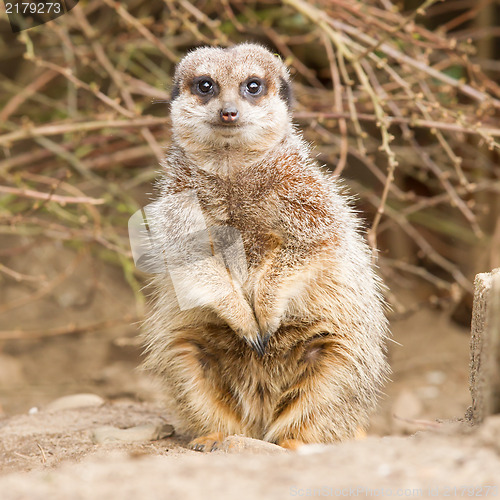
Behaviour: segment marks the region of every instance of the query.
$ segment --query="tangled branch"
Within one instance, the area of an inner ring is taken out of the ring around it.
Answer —
[[[99,247],[123,269],[131,286],[140,295],[140,277],[132,270],[126,229],[129,216],[139,208],[139,195],[149,191],[169,137],[167,108],[174,65],[187,50],[202,44],[226,46],[246,40],[260,41],[282,54],[294,76],[297,99],[295,117],[308,139],[316,144],[321,161],[337,176],[343,175],[358,197],[357,205],[369,221],[368,240],[382,252],[381,270],[385,275],[404,274],[429,283],[435,293],[458,299],[453,287],[469,292],[475,270],[469,255],[485,246],[493,263],[500,207],[494,205],[500,191],[500,87],[473,43],[486,39],[488,31],[465,26],[478,12],[475,6],[464,12],[455,0],[442,4],[437,0],[425,0],[415,11],[400,13],[389,0],[315,0],[191,2],[184,0],[121,2],[86,2],[55,21],[24,32],[13,38],[19,73],[0,77],[0,147],[5,157],[0,160],[0,232],[14,242],[16,237],[77,242],[97,255]],[[11,261],[0,269],[4,277],[30,281]],[[438,30],[425,27],[431,17],[446,8],[448,19]],[[12,58],[13,51],[0,43],[0,59]]]

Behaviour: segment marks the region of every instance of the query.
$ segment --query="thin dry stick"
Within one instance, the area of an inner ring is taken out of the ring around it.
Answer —
[[[208,16],[198,9],[191,3],[185,0],[179,0],[179,4],[186,10],[192,14],[197,20],[203,24],[205,24],[211,28],[211,29],[216,30],[220,27],[221,22],[219,19],[213,20],[208,17]]]
[[[422,210],[424,210],[449,201],[448,193],[441,193],[441,194],[428,198],[424,198],[413,204],[406,207],[401,210],[401,214],[407,216]],[[500,194],[500,182],[495,183],[489,180],[471,185],[467,188],[461,187],[456,190],[458,195],[462,195],[484,191],[496,192]]]
[[[480,10],[491,4],[493,0],[484,0],[478,2],[475,7],[472,8],[460,15],[443,24],[440,28],[444,32],[448,32],[453,29],[467,21],[474,19],[474,18]]]
[[[0,145],[9,145],[16,141],[22,140],[27,138],[34,137],[48,136],[74,132],[80,132],[93,130],[97,130],[105,128],[133,128],[145,126],[149,127],[154,126],[167,124],[169,119],[150,116],[148,117],[138,117],[128,120],[101,120],[76,123],[71,123],[52,125],[44,125],[37,127],[28,127],[0,136]]]
[[[81,9],[76,9],[74,13],[75,18],[78,22],[87,40],[95,55],[96,59],[110,77],[115,85],[119,90],[128,109],[132,112],[134,111],[134,102],[120,74],[115,70],[114,66],[110,61],[96,35],[96,32],[90,24]]]
[[[134,118],[136,114],[131,112],[124,108],[114,100],[110,98],[98,89],[96,85],[88,84],[77,78],[72,73],[71,69],[62,67],[50,62],[34,57],[34,61],[37,66],[48,68],[58,72],[72,82],[76,87],[84,89],[92,93],[100,100],[123,115],[130,118]]]
[[[438,129],[451,132],[457,132],[472,135],[479,135],[482,133],[495,137],[500,137],[500,128],[489,128],[474,124],[467,126],[455,123],[448,123],[430,120],[426,120],[410,117],[412,118],[392,116],[386,116],[386,120],[389,125],[396,124],[406,124],[413,128]],[[293,115],[297,119],[313,119],[317,120],[330,119],[336,119],[343,118],[353,120],[351,113],[346,112],[338,113],[340,112],[306,111],[299,111]],[[378,117],[375,115],[364,113],[357,113],[356,116],[359,121],[377,122]]]
[[[54,152],[46,149],[40,149],[26,153],[22,153],[8,158],[0,162],[0,176],[8,175],[9,171],[17,167],[32,167],[33,165],[42,166],[44,165],[44,160],[54,157]],[[78,138],[66,141],[60,145],[62,148],[69,151],[74,149],[79,146],[92,147],[93,149],[108,143],[109,139],[106,134],[100,134],[98,135],[90,135],[82,139]]]
[[[461,287],[468,292],[472,292],[472,283],[463,275],[458,266],[454,264],[436,252],[432,246],[427,241],[408,221],[408,220],[399,213],[387,206],[386,207],[386,214],[398,224],[401,228],[417,245],[422,251],[425,256],[440,267],[448,272]],[[374,195],[370,195],[369,198],[371,198],[374,206],[380,206],[380,199]]]
[[[40,339],[75,334],[93,333],[98,331],[105,330],[118,326],[126,324],[134,324],[142,319],[131,315],[127,315],[117,319],[101,321],[87,325],[80,326],[73,324],[68,325],[51,329],[25,330],[20,329],[0,331],[0,340],[27,340]]]
[[[367,155],[367,149],[365,145],[364,140],[368,137],[367,133],[362,130],[360,123],[360,117],[357,111],[354,99],[352,87],[350,84],[346,88],[346,92],[349,111],[350,113],[345,115],[353,121],[354,127],[356,133],[356,137],[357,145],[359,150],[362,155]],[[343,58],[339,55],[339,59],[343,62]],[[377,117],[374,117],[374,121],[376,121]],[[342,65],[339,67],[342,68]]]
[[[97,41],[95,31],[90,24],[81,10],[77,9],[75,15],[79,22],[85,35],[90,42],[90,44],[99,62],[118,88],[127,107],[132,113],[137,114],[134,101],[120,73],[116,71],[113,65],[107,56],[101,43]],[[141,133],[159,160],[163,160],[164,154],[161,148],[154,138],[149,129],[142,127]]]
[[[479,102],[486,102],[490,105],[500,109],[500,100],[492,96],[472,87],[441,72],[420,61],[414,59],[386,44],[382,44],[380,49],[401,64],[406,64],[411,67],[426,74],[430,77],[449,85],[457,89],[465,95]],[[356,37],[368,44],[376,42],[372,38],[366,35],[356,28],[327,17],[327,23],[337,29],[343,31]],[[297,2],[300,0],[283,0],[286,2]]]
[[[17,188],[0,185],[0,193],[10,194],[26,198],[31,198],[41,200],[46,200],[62,204],[60,205],[73,204],[82,204],[99,205],[105,203],[105,199],[98,199],[87,197],[73,197],[53,194],[51,193],[45,193],[29,189]]]
[[[424,162],[429,168],[438,178],[450,196],[450,199],[456,204],[470,224],[476,236],[480,237],[484,236],[473,213],[460,197],[454,188],[445,176],[442,171],[436,163],[432,161],[431,157],[425,152],[421,148],[413,135],[409,134],[406,125],[402,124],[403,132],[406,132],[407,139],[412,145]],[[389,100],[387,95],[381,86],[368,64],[363,62],[366,66],[366,70],[370,75],[372,83],[382,97],[388,101],[392,111],[397,116],[401,116],[402,114],[395,102]],[[384,64],[384,69],[396,78],[393,71]],[[412,99],[414,96],[402,81],[404,88]],[[443,141],[447,143],[442,136],[441,146],[443,146]],[[419,105],[418,101],[415,98],[415,102]],[[462,185],[468,186],[468,183]]]
[[[82,190],[81,190],[76,186],[66,181],[72,177],[68,169],[65,172],[64,178],[57,179],[57,187],[63,189],[77,197],[86,197]],[[52,177],[47,176],[40,174],[36,174],[29,172],[20,172],[18,176],[22,179],[46,185],[53,187],[56,179]],[[97,215],[98,213],[97,209],[93,208],[92,209]]]
[[[230,20],[235,28],[240,32],[245,32],[245,26],[242,25],[238,20],[230,6],[229,1],[230,0],[221,0],[224,7],[224,10]]]
[[[450,283],[435,276],[429,272],[424,268],[409,264],[405,262],[398,260],[381,257],[380,262],[382,266],[385,265],[392,267],[419,277],[431,283],[439,289],[446,290],[450,290],[452,286]]]
[[[152,156],[151,147],[148,145],[140,145],[138,146],[129,147],[112,153],[105,154],[84,160],[81,161],[87,168],[92,170],[105,169],[109,168],[109,165],[115,165],[124,162],[129,162],[141,158],[151,160]]]
[[[126,11],[125,6],[112,0],[104,0],[107,5],[115,10],[126,22],[130,26],[134,28],[147,40],[152,44],[164,55],[170,60],[175,63],[178,62],[178,57],[164,44],[147,29],[141,22]]]
[[[444,1],[442,0],[425,0],[423,4],[419,7],[411,14],[405,18],[400,21],[398,25],[386,31],[380,39],[373,45],[368,47],[362,52],[356,56],[355,60],[360,60],[366,57],[369,53],[373,53],[381,47],[381,45],[391,39],[394,35],[398,34],[408,25],[419,15],[423,15],[428,8],[439,1]]]
[[[42,447],[38,442],[37,445],[40,450],[42,455],[42,459],[41,459],[43,464],[44,464],[48,461],[47,460],[45,452]]]
[[[25,281],[37,282],[46,279],[45,275],[33,276],[24,274],[14,270],[8,267],[1,263],[0,264],[0,272],[2,272],[9,276],[18,282]]]
[[[310,69],[296,57],[295,57],[293,53],[283,40],[280,35],[270,28],[263,26],[262,29],[272,42],[278,49],[281,53],[299,73],[303,75],[312,87],[320,89],[324,89],[324,85],[319,81],[314,71]]]
[[[4,312],[18,308],[40,299],[48,294],[61,283],[69,277],[75,270],[78,264],[83,259],[83,253],[78,255],[77,255],[70,265],[50,282],[35,292],[27,296],[9,302],[0,306],[0,314],[4,313]]]
[[[342,98],[342,94],[343,88],[341,84],[338,67],[337,66],[333,52],[331,42],[323,35],[323,43],[328,57],[334,92],[334,110],[339,113],[343,113]],[[334,175],[339,176],[342,172],[346,164],[347,159],[348,147],[347,124],[345,118],[339,118],[339,128],[341,135],[341,140],[340,155],[338,163],[335,168]]]
[[[437,130],[431,129],[431,133],[435,135],[444,150],[454,166],[460,183],[464,186],[468,186],[469,182],[465,176],[461,167],[462,159],[456,155],[441,131]],[[438,105],[436,98],[425,82],[419,81],[418,83],[431,103],[432,102]],[[424,117],[429,118],[430,115],[422,104],[418,103],[420,109]]]
[[[66,241],[76,241],[96,242],[100,244],[104,247],[128,258],[132,257],[126,232],[122,237],[116,236],[116,229],[111,225],[106,226],[106,238],[103,237],[99,227],[94,226],[92,230],[71,228],[39,217],[28,217],[20,214],[11,218],[8,225],[0,226],[0,234],[15,234],[31,236],[36,236],[40,235],[52,239]],[[111,237],[119,243],[117,244],[110,241]],[[0,305],[0,312],[3,310]]]
[[[19,93],[14,95],[10,101],[6,104],[0,114],[0,123],[8,120],[11,114],[12,114],[32,95],[44,87],[59,74],[53,70],[48,70],[39,75],[33,82],[29,84]]]

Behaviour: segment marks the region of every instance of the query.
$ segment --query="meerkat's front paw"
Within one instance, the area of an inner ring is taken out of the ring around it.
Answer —
[[[266,345],[270,338],[280,326],[285,308],[285,304],[281,304],[281,301],[276,302],[275,297],[266,293],[264,289],[257,290],[253,298],[253,307],[261,336]]]
[[[259,356],[263,356],[270,336],[262,335],[262,334],[252,309],[248,304],[248,309],[250,313],[246,315],[246,321],[241,321],[241,326],[234,329],[240,337],[244,339],[247,343]]]
[[[257,313],[258,308],[256,306],[256,316],[258,321],[260,333],[259,336],[265,349],[272,335],[276,332],[280,325],[281,319],[278,315],[270,316],[263,311],[259,310]]]
[[[241,328],[235,329],[236,333],[260,356],[263,356],[270,336],[261,336],[260,330],[256,321],[255,320],[245,328]]]
[[[195,439],[191,441],[188,445],[192,450],[203,452],[209,452],[214,451],[219,448],[220,443],[224,440],[224,436],[222,433],[216,432]]]
[[[269,338],[261,335],[261,331],[253,310],[240,291],[234,293],[234,295],[226,297],[224,299],[214,303],[214,309],[222,319],[224,319],[234,332],[242,339],[256,352],[261,356],[264,354],[266,345]]]

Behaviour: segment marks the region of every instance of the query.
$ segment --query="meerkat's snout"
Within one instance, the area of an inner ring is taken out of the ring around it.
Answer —
[[[237,108],[231,103],[225,103],[220,111],[220,119],[223,124],[236,124],[239,119],[239,112]]]

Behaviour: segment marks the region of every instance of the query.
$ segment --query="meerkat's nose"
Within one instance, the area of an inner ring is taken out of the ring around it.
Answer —
[[[237,109],[232,105],[226,105],[221,109],[220,114],[220,118],[223,123],[227,123],[228,124],[237,122],[239,118],[239,113]]]

